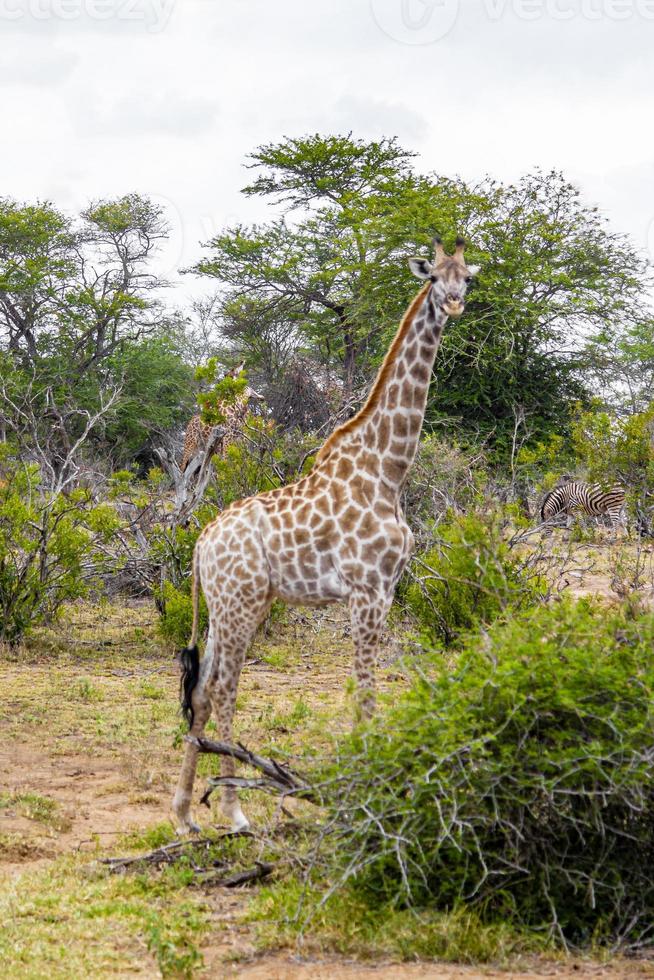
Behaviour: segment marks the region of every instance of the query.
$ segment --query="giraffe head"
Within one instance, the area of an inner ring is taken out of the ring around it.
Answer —
[[[434,241],[434,257],[431,263],[428,259],[414,258],[409,259],[410,269],[417,278],[431,281],[431,295],[437,308],[441,309],[446,315],[455,318],[460,317],[464,310],[464,300],[467,289],[473,277],[479,270],[479,266],[466,266],[463,256],[465,242],[463,238],[457,237],[454,255],[448,256],[444,251],[441,240],[438,236]]]
[[[264,401],[264,396],[259,393],[248,385],[243,390],[243,395],[247,400]],[[242,361],[224,375],[224,377],[230,377],[234,379],[238,378],[245,368],[245,361]]]

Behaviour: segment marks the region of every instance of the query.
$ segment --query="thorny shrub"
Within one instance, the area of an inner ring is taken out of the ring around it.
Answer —
[[[332,889],[345,886],[368,906],[446,910],[464,906],[488,922],[503,921],[542,932],[567,945],[607,944],[633,949],[654,944],[654,707],[654,616],[631,619],[628,611],[612,613],[583,601],[554,603],[490,628],[484,635],[468,638],[453,672],[438,655],[422,662],[407,693],[368,727],[343,740],[332,767],[322,774],[322,794],[330,814],[321,839],[324,879]]]
[[[415,536],[418,550],[424,550],[431,541],[434,525],[452,511],[459,513],[466,511],[474,502],[486,485],[488,478],[482,453],[463,450],[452,442],[430,433],[423,437],[419,445],[414,465],[410,472],[403,503],[407,518]]]
[[[590,481],[608,487],[618,484],[627,488],[627,512],[638,532],[650,536],[654,535],[654,457],[652,451],[654,443],[654,408],[622,418],[615,418],[596,407],[590,411],[578,413],[572,429],[572,442],[576,453]]]

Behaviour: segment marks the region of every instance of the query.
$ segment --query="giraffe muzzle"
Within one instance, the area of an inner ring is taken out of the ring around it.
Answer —
[[[455,297],[451,297],[447,296],[441,306],[444,313],[453,318],[458,318],[463,314],[465,307],[463,301]]]

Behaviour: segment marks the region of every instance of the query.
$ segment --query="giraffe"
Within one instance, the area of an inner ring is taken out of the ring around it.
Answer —
[[[248,405],[251,400],[264,401],[263,397],[248,385],[233,402],[224,402],[220,404],[220,413],[225,416],[224,428],[225,433],[220,442],[220,450],[223,457],[228,447],[238,438],[246,418]],[[197,414],[190,420],[185,431],[183,453],[180,468],[183,474],[192,459],[205,447],[213,426],[202,421],[201,415]],[[245,361],[226,373],[224,377],[237,378],[243,371]]]
[[[193,557],[193,622],[190,646],[182,651],[182,706],[192,736],[200,736],[213,708],[220,739],[230,741],[237,687],[247,648],[275,597],[292,604],[320,605],[347,600],[351,619],[359,714],[369,718],[375,706],[374,672],[377,647],[397,584],[413,548],[413,536],[401,510],[400,496],[417,450],[433,364],[446,320],[463,314],[466,290],[477,269],[464,263],[464,239],[457,238],[455,252],[447,256],[440,239],[435,239],[434,259],[410,258],[410,269],[424,284],[407,309],[362,409],[333,432],[319,451],[312,470],[298,482],[236,502],[205,527],[198,538]],[[181,832],[197,832],[190,810],[198,747],[188,741],[172,809]],[[224,786],[221,804],[235,831],[249,827],[233,787]],[[198,658],[198,592],[201,585],[210,611],[206,652]],[[234,759],[223,757],[220,764],[223,776],[234,776]]]

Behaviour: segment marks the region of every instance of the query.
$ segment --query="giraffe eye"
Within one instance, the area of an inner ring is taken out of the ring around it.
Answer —
[[[472,281],[472,276],[467,276],[464,281],[468,286]]]

